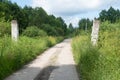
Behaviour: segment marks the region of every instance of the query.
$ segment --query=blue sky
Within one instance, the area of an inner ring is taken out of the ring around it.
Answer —
[[[71,23],[75,26],[79,25],[78,24],[78,21],[82,18],[87,18],[94,19],[94,17],[98,17],[101,10],[106,9],[107,9],[111,6],[112,6],[116,9],[120,9],[120,0],[11,0],[12,2],[16,2],[19,6],[24,7],[26,5],[34,7],[43,7],[46,11],[48,14],[52,14],[58,17],[59,16],[60,16],[64,19],[67,24]]]
[[[14,3],[15,1],[19,6],[24,7],[25,5],[32,6],[32,0],[10,0]]]

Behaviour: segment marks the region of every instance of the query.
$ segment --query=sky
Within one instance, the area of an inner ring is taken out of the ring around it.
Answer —
[[[62,17],[67,24],[72,23],[73,25],[73,26],[77,27],[78,25],[78,21],[83,18],[87,18],[94,19],[95,17],[99,17],[99,12],[100,14],[101,10],[106,9],[106,10],[110,8],[110,6],[114,7],[116,9],[120,9],[120,0],[11,0],[12,2],[16,2],[19,6],[24,7],[25,5],[30,6],[34,7],[33,8],[37,7],[41,7],[50,15],[52,14],[56,16],[57,17]]]

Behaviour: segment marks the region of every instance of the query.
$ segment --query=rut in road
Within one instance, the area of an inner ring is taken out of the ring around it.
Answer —
[[[5,79],[6,80],[79,80],[78,75],[76,71],[75,64],[72,53],[71,48],[71,44],[70,46],[71,40],[72,39],[67,39],[53,47],[46,51],[41,55],[37,57],[37,59],[33,61],[29,64],[27,65],[22,69]]]

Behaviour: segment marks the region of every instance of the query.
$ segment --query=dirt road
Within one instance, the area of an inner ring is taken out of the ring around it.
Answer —
[[[73,59],[73,55],[72,55],[70,43],[71,43],[71,39],[67,39],[62,42],[51,48],[46,51],[41,55],[36,58],[38,59],[36,59],[27,65],[26,65],[20,70],[13,74],[4,80],[79,80],[78,77],[75,66],[75,63]]]

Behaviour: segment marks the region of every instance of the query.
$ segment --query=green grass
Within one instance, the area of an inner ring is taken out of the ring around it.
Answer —
[[[105,22],[101,24],[99,38],[98,45],[96,46],[92,46],[90,41],[90,37],[87,35],[81,35],[74,38],[73,39],[72,43],[72,47],[74,55],[74,58],[77,64],[77,68],[80,74],[80,76],[81,80],[119,80],[120,78],[120,23],[113,24],[106,22]]]
[[[31,38],[25,37],[23,36],[22,38],[21,36],[17,42],[12,41],[10,37],[6,37],[0,38],[0,80],[3,80],[4,78],[12,73],[17,70],[21,68],[23,65],[36,58],[36,56],[40,54],[45,50],[50,47],[63,40],[63,38],[61,37],[47,37]]]

